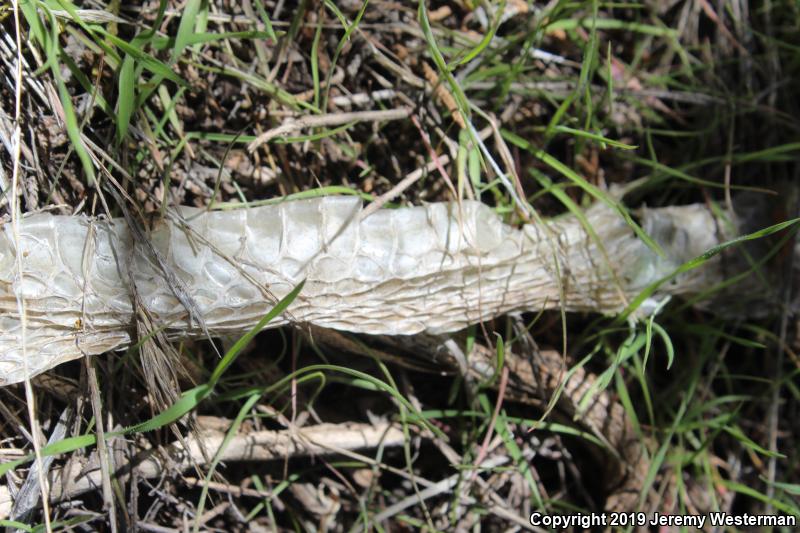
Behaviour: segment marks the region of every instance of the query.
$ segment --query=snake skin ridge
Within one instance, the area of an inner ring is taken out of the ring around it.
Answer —
[[[15,242],[11,224],[0,225],[0,386],[21,381],[68,360],[130,346],[135,334],[134,290],[145,312],[173,338],[203,336],[203,323],[212,335],[235,336],[249,330],[276,302],[305,278],[304,289],[285,314],[268,326],[297,322],[360,333],[398,335],[451,332],[513,310],[535,310],[563,305],[569,311],[617,312],[646,286],[674,270],[680,264],[719,243],[713,215],[704,205],[639,210],[641,225],[665,251],[661,257],[644,244],[618,214],[602,203],[589,208],[585,216],[596,235],[589,235],[580,219],[569,214],[542,224],[531,224],[518,228],[504,224],[489,206],[470,201],[381,210],[363,218],[360,199],[352,197],[327,197],[246,209],[215,211],[181,208],[146,233],[166,268],[186,290],[202,320],[188,313],[149,247],[135,242],[125,220],[37,213],[20,220],[19,242]],[[706,287],[716,265],[714,260],[662,287],[657,295],[694,293]],[[17,309],[21,298],[25,311],[25,331]],[[16,253],[21,253],[22,272],[17,267]]]

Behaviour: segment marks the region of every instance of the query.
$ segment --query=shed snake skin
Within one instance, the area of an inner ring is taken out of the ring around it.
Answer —
[[[719,225],[704,205],[639,210],[638,216],[644,230],[662,247],[662,257],[641,241],[613,208],[597,203],[585,212],[586,223],[597,235],[590,235],[579,218],[572,215],[517,228],[504,224],[489,206],[472,201],[380,210],[363,218],[361,201],[354,197],[325,197],[246,209],[215,211],[182,208],[148,232],[152,247],[136,241],[124,220],[37,213],[20,220],[18,243],[8,222],[0,227],[0,386],[19,382],[72,359],[129,346],[135,340],[134,288],[145,311],[174,338],[203,336],[205,327],[211,335],[239,335],[251,329],[276,302],[305,278],[305,287],[286,312],[268,327],[294,322],[358,333],[396,335],[451,333],[507,312],[563,307],[568,311],[618,312],[645,287],[720,242]],[[660,288],[654,297],[697,293],[719,278],[717,257]],[[191,316],[175,288],[176,283],[189,295],[201,317]],[[23,299],[26,312],[25,341],[18,309],[18,298]],[[21,253],[21,273],[15,254]]]

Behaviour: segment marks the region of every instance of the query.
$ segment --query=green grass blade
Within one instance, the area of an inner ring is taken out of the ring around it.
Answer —
[[[96,31],[101,34],[113,44],[127,54],[131,55],[139,64],[147,70],[156,75],[169,80],[181,86],[189,86],[189,84],[169,67],[165,64],[154,57],[144,52],[136,45],[123,40],[112,34],[100,27],[96,27]]]
[[[800,222],[800,217],[780,223],[776,224],[755,232],[735,238],[712,248],[706,252],[684,263],[678,267],[671,273],[658,280],[642,290],[630,304],[617,318],[615,322],[617,325],[625,321],[644,301],[655,293],[660,286],[681,274],[689,271],[700,266],[715,256],[728,248],[735,246],[748,241],[757,239],[768,236],[788,228]]]
[[[557,20],[547,25],[545,31],[549,33],[559,30],[573,30],[581,27],[590,29],[594,27],[598,30],[620,30],[628,32],[633,32],[660,37],[667,37],[675,39],[678,37],[678,32],[674,29],[646,24],[614,19],[599,18],[591,19],[585,18],[579,19],[571,18]]]
[[[625,150],[634,150],[639,147],[635,145],[630,145],[616,140],[610,139],[602,135],[561,125],[557,125],[554,129],[556,133],[563,133],[596,141],[604,145]]]
[[[261,398],[261,394],[255,392],[244,404],[240,409],[213,458],[209,466],[205,476],[205,482],[202,486],[200,498],[196,506],[197,510],[193,530],[195,532],[199,531],[201,520],[205,506],[205,502],[208,495],[208,488],[218,466],[221,461],[225,451],[238,432],[245,417]]]
[[[266,37],[275,43],[278,39],[278,38],[274,30],[269,16],[260,1],[253,2],[254,3],[259,16],[261,19],[266,29]]]
[[[243,348],[250,343],[255,336],[270,322],[285,311],[303,289],[306,280],[303,280],[291,291],[283,298],[252,328],[246,334],[239,338],[231,348],[223,357],[214,370],[208,382],[211,387],[215,386],[226,370],[235,360]]]
[[[788,515],[794,516],[800,519],[800,508],[786,504],[781,501],[774,498],[770,498],[755,489],[736,482],[724,479],[720,479],[719,482],[727,488],[733,491],[753,498],[767,504],[771,505],[780,511]]]
[[[118,86],[118,99],[116,119],[117,139],[118,144],[122,143],[127,135],[130,123],[136,105],[135,82],[136,84],[135,68],[135,64],[132,56],[126,54],[123,60],[119,75]]]
[[[207,384],[204,384],[184,392],[176,402],[166,409],[145,422],[130,427],[124,430],[117,432],[115,436],[120,436],[126,434],[152,431],[179,421],[184,416],[195,409],[212,391],[212,387]]]
[[[20,530],[31,533],[34,531],[34,528],[28,525],[22,523],[18,521],[10,520],[0,520],[0,527],[9,528],[13,530]]]
[[[616,211],[647,246],[661,257],[666,255],[661,248],[633,219],[621,203],[616,201],[603,191],[591,184],[563,163],[544,151],[533,146],[530,142],[507,130],[501,130],[502,136],[513,144],[528,151],[537,158],[570,180],[594,198],[604,203]]]
[[[475,47],[469,51],[461,58],[454,61],[448,66],[448,70],[453,70],[459,66],[466,65],[481,54],[489,45],[493,39],[500,24],[501,19],[506,7],[506,0],[502,0],[495,10],[495,16],[486,33]]]
[[[180,56],[186,46],[190,44],[190,37],[194,34],[196,26],[198,13],[202,0],[188,0],[184,6],[173,48],[170,57],[170,63],[175,63]]]
[[[54,65],[54,68],[51,70],[56,81],[59,97],[63,107],[65,124],[68,136],[85,172],[88,183],[92,186],[95,182],[95,172],[93,162],[89,153],[83,141],[80,127],[70,94],[59,71],[59,67]]]
[[[469,115],[470,108],[468,100],[461,87],[456,81],[447,65],[442,53],[433,34],[427,14],[427,8],[423,0],[418,0],[418,20],[428,46],[428,50],[437,67],[440,75],[444,77],[455,99],[460,112],[466,120]]]

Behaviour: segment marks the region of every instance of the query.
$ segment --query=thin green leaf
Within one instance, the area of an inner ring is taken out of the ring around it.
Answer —
[[[674,361],[675,354],[674,347],[672,343],[671,339],[667,331],[660,325],[658,323],[652,322],[652,326],[660,337],[664,343],[667,354],[667,371],[671,368]]]
[[[331,86],[332,77],[336,69],[339,57],[344,47],[350,39],[351,34],[357,29],[366,11],[370,0],[362,0],[361,6],[353,22],[349,24],[343,23],[346,26],[344,34],[337,44],[336,49],[331,60],[331,64],[328,70],[328,75],[326,81],[325,92],[321,108],[327,109]],[[325,5],[337,14],[343,22],[347,20],[332,0],[325,0]]]
[[[467,99],[461,87],[453,76],[445,61],[432,30],[427,14],[427,8],[423,0],[418,0],[418,20],[424,36],[427,43],[429,52],[436,65],[440,75],[444,77],[456,101],[457,106],[465,119],[469,116],[470,107]]]
[[[255,393],[248,399],[240,409],[235,419],[226,433],[222,442],[216,451],[205,476],[205,481],[202,486],[200,498],[196,507],[197,509],[193,530],[195,532],[199,531],[206,499],[208,495],[208,488],[212,478],[215,474],[216,470],[224,455],[224,453],[238,432],[245,417],[261,398],[261,394]]]
[[[768,457],[786,459],[785,455],[777,452],[773,452],[763,447],[745,435],[739,427],[725,424],[721,429],[732,436],[743,445],[748,448],[763,456]]]
[[[720,483],[729,489],[739,493],[753,498],[773,506],[774,507],[785,514],[794,516],[800,518],[800,511],[797,507],[786,504],[774,498],[769,498],[764,494],[752,488],[736,482],[724,479],[720,479]]]
[[[132,56],[126,54],[123,60],[119,75],[118,84],[117,119],[116,117],[117,140],[118,144],[122,143],[126,137],[134,110],[136,106],[135,83],[135,64]]]
[[[44,25],[39,16],[37,9],[38,2],[31,0],[28,1],[23,1],[18,3],[20,11],[21,11],[31,33],[42,48],[46,47],[47,34]]]
[[[779,482],[771,482],[767,479],[762,476],[759,478],[764,482],[782,490],[791,495],[796,496],[800,496],[800,484],[795,484]]]
[[[627,150],[633,150],[639,147],[635,145],[630,145],[617,140],[613,140],[599,134],[573,128],[561,125],[558,125],[554,128],[556,132],[568,134],[593,140],[612,147]]]
[[[226,370],[235,360],[243,348],[248,345],[255,336],[270,322],[275,318],[284,312],[299,294],[305,283],[304,279],[291,291],[283,298],[252,328],[244,335],[238,339],[231,348],[223,357],[214,370],[208,382],[211,387],[215,386]]]
[[[768,236],[788,228],[800,222],[800,217],[780,223],[776,224],[755,232],[735,238],[712,248],[700,255],[684,263],[678,267],[671,273],[658,280],[642,290],[639,294],[617,318],[615,322],[617,324],[624,322],[644,301],[655,293],[660,286],[679,275],[698,267],[726,249],[744,242],[757,239]]]
[[[556,20],[546,26],[544,31],[551,33],[560,30],[573,30],[579,27],[588,28],[594,27],[599,30],[623,30],[629,32],[634,32],[662,37],[666,37],[677,38],[678,32],[674,29],[639,23],[630,22],[626,20],[596,18],[588,19],[590,18],[576,19],[573,18]]]
[[[661,248],[633,219],[621,203],[614,200],[607,194],[588,182],[563,163],[541,149],[534,147],[531,143],[515,134],[506,130],[501,130],[502,136],[512,143],[526,150],[565,177],[569,179],[597,200],[601,201],[616,211],[625,221],[642,241],[662,258],[665,254]]]
[[[11,528],[17,530],[22,530],[28,532],[33,532],[33,527],[27,525],[21,522],[12,520],[0,520],[0,527]]]
[[[189,84],[162,62],[150,55],[144,52],[136,46],[119,38],[100,27],[96,27],[96,31],[101,34],[112,43],[126,53],[130,55],[140,64],[146,69],[152,73],[174,82],[182,86],[189,86]]]
[[[540,508],[546,508],[539,489],[539,485],[536,481],[531,470],[531,464],[525,457],[522,451],[517,443],[513,432],[509,426],[509,421],[504,412],[501,412],[497,418],[495,425],[495,430],[502,439],[504,446],[530,488],[534,503]]]
[[[64,113],[65,127],[73,148],[78,156],[87,178],[89,184],[94,186],[95,180],[95,174],[93,162],[89,153],[83,141],[80,126],[75,111],[70,94],[60,74],[58,65],[51,70],[55,79],[60,99]]]
[[[502,0],[498,6],[496,6],[494,19],[490,25],[487,32],[476,46],[468,52],[461,58],[448,65],[448,70],[454,70],[455,68],[469,63],[484,51],[489,45],[493,39],[500,24],[506,5],[506,0]]]
[[[175,63],[180,56],[186,46],[190,45],[189,41],[195,31],[197,16],[202,0],[188,0],[184,5],[183,12],[175,39],[175,43],[170,56],[170,63]]]
[[[265,26],[266,32],[266,37],[272,41],[276,42],[278,38],[274,31],[271,21],[261,1],[254,2],[257,11],[262,21]]]

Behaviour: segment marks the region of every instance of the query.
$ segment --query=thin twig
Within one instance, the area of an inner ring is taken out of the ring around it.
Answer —
[[[393,187],[364,208],[361,212],[359,220],[365,219],[380,209],[387,203],[393,200],[426,174],[431,172],[440,166],[449,163],[450,159],[449,155],[443,154],[423,167],[417,169],[411,172]]]
[[[494,428],[497,422],[503,402],[505,398],[506,389],[508,384],[509,370],[507,366],[502,367],[500,380],[495,407],[483,441],[474,463],[475,466],[471,478],[472,483],[477,476],[479,465],[481,465],[486,457],[490,442],[494,432]]]
[[[401,446],[405,440],[404,433],[399,426],[389,423],[370,424],[358,423],[323,424],[290,430],[262,431],[236,436],[226,443],[220,460],[224,462],[270,461],[290,457],[299,457],[345,452],[360,449]],[[199,436],[186,439],[186,445],[176,442],[167,447],[163,455],[152,449],[140,450],[128,463],[119,467],[116,472],[117,476],[135,473],[139,479],[155,479],[172,472],[182,472],[198,464],[208,463],[202,448],[208,449],[212,458],[222,446],[226,437],[225,432],[213,431],[204,431]],[[93,452],[87,460],[70,462],[65,467],[52,470],[48,476],[52,486],[51,495],[52,501],[65,501],[98,488],[102,482],[97,452]],[[11,495],[7,486],[0,486],[0,520],[7,518],[11,507]]]
[[[12,193],[10,201],[10,209],[13,235],[17,248],[15,267],[16,265],[19,285],[16,294],[17,309],[20,322],[21,344],[21,353],[24,367],[27,368],[27,321],[25,301],[22,291],[24,285],[24,275],[22,265],[22,253],[18,247],[21,242],[20,229],[20,220],[21,216],[18,193],[20,175],[21,137],[22,57],[22,40],[18,0],[12,0],[16,38],[16,50],[17,54],[14,72],[15,84],[15,102],[13,139],[12,170]],[[47,533],[51,533],[52,528],[48,498],[49,492],[45,467],[41,451],[40,430],[36,413],[35,398],[29,375],[25,377],[24,384],[28,414],[31,426],[32,441],[34,448],[37,472],[42,497],[44,522]]]
[[[296,132],[306,128],[336,126],[358,122],[399,120],[406,118],[411,114],[411,108],[404,107],[388,110],[378,110],[334,113],[322,115],[308,115],[298,119],[292,118],[287,119],[280,125],[265,132],[260,135],[248,145],[248,150],[252,152],[265,143],[274,138]]]
[[[11,520],[25,523],[28,522],[30,513],[38,506],[41,497],[39,470],[38,465],[35,463],[29,471],[24,483],[14,497],[13,506],[11,512]],[[67,429],[74,411],[71,405],[68,404],[61,414],[48,439],[48,445],[61,441],[65,437]],[[56,456],[51,455],[43,458],[42,465],[45,469],[45,476]]]
[[[426,174],[450,162],[450,158],[448,154],[444,154],[433,160],[423,167],[415,170],[410,173],[393,187],[393,188],[374,200],[361,211],[360,220],[365,219],[380,209],[387,203],[393,200]],[[478,138],[483,139],[491,135],[491,128],[486,128],[477,134]]]

